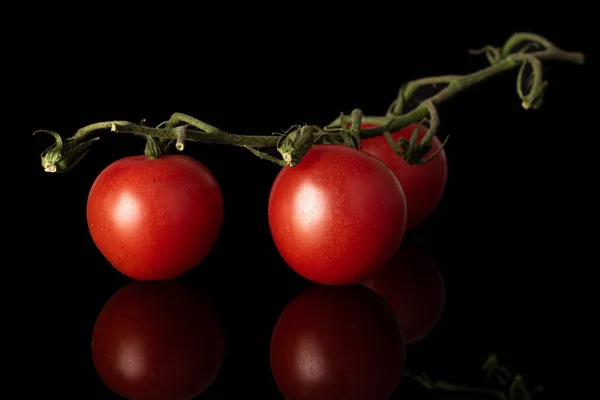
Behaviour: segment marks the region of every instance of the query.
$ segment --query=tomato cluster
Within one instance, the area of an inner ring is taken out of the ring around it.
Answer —
[[[411,166],[395,153],[383,135],[362,140],[362,150],[344,146],[319,144],[312,147],[298,165],[283,167],[273,183],[268,204],[268,220],[274,242],[279,252],[288,265],[301,276],[315,283],[334,285],[356,284],[374,275],[389,261],[400,245],[406,232],[419,226],[436,208],[443,194],[447,177],[447,161],[443,150],[431,161],[423,165]],[[205,258],[217,240],[223,221],[224,208],[220,186],[213,174],[199,161],[185,155],[165,155],[157,159],[148,159],[143,156],[127,157],[113,163],[100,173],[91,187],[87,205],[87,222],[92,239],[101,253],[120,272],[136,280],[155,280],[175,278],[195,267]],[[409,139],[417,125],[411,125],[391,135],[396,141],[400,136]],[[434,136],[431,152],[437,151],[442,144]],[[426,132],[426,128],[419,126],[419,140]]]
[[[342,145],[318,144],[311,147],[298,165],[283,167],[274,180],[268,200],[268,221],[274,244],[283,260],[300,276],[317,284],[293,300],[283,311],[272,335],[271,364],[279,390],[289,399],[352,398],[388,398],[400,380],[404,369],[405,346],[425,337],[438,322],[444,307],[444,281],[434,261],[424,250],[404,240],[407,232],[418,227],[434,212],[443,195],[447,177],[447,162],[444,150],[425,165],[409,165],[391,147],[384,136],[364,139],[360,149]],[[124,158],[108,166],[96,179],[90,191],[87,206],[88,227],[96,247],[119,272],[139,281],[173,280],[196,266],[207,256],[218,239],[223,221],[223,200],[220,186],[211,172],[197,160],[183,155],[164,155],[154,160],[141,156]],[[204,305],[196,301],[196,314],[206,314],[205,328],[185,334],[196,341],[184,344],[195,352],[188,357],[180,347],[171,342],[168,325],[183,332],[190,329],[178,315],[176,301],[150,285],[129,287],[115,296],[103,310],[94,329],[94,361],[103,380],[117,392],[129,398],[147,398],[143,381],[157,379],[154,393],[173,391],[172,384],[182,391],[181,398],[202,391],[213,380],[221,362],[222,346],[217,320]],[[428,130],[414,124],[392,134],[394,140],[410,138],[416,128],[420,140]],[[183,362],[188,372],[173,376],[161,366]],[[160,349],[135,361],[139,346]],[[152,307],[165,310],[163,319],[156,323],[150,316]],[[441,149],[441,142],[434,136],[430,154]],[[131,346],[130,365],[120,361]],[[144,331],[155,329],[152,335]]]

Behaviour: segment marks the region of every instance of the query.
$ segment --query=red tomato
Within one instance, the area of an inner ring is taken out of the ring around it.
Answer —
[[[380,273],[362,283],[378,293],[391,307],[402,328],[405,340],[407,344],[415,342],[426,337],[439,321],[445,305],[445,287],[443,277],[434,259],[424,248],[413,243],[404,242],[390,262]]]
[[[270,359],[273,376],[280,391],[287,400],[352,399],[389,399],[403,376],[405,361],[405,346],[400,328],[384,301],[373,292],[361,286],[332,286],[314,285],[293,299],[285,308],[276,324],[271,338]]]
[[[221,228],[223,219],[223,202],[221,190],[215,178],[205,166],[191,157],[180,155],[166,155],[152,161],[143,156],[128,157],[115,162],[102,171],[91,187],[87,205],[87,222],[93,240],[100,251],[113,266],[122,273],[134,279],[147,280],[172,279],[195,267],[209,252],[215,243]]]
[[[296,273],[316,283],[335,285],[355,284],[375,273],[391,258],[403,239],[406,220],[406,202],[402,188],[393,173],[383,162],[368,154],[349,147],[332,145],[317,145],[312,147],[296,167],[283,167],[272,185],[268,207],[268,215],[271,232],[276,246],[282,257]]]
[[[448,166],[445,151],[441,151],[434,159],[423,165],[408,165],[400,156],[395,153],[383,135],[362,140],[362,149],[380,159],[390,167],[402,185],[406,198],[408,215],[406,227],[407,231],[414,229],[423,223],[433,212],[437,207],[443,195],[447,180]],[[417,124],[412,124],[391,135],[395,142],[401,137],[409,140]],[[441,141],[435,136],[431,141],[432,149],[426,157],[441,148]],[[426,134],[427,128],[421,125],[418,137],[418,141]],[[377,126],[373,124],[361,124],[365,128]]]
[[[95,323],[92,340],[92,354],[95,367],[101,380],[113,391],[130,400],[170,399],[175,400],[190,399],[205,391],[212,383],[219,372],[224,354],[224,336],[218,315],[206,297],[193,288],[179,284],[174,281],[138,281],[122,289],[110,298],[101,311]]]

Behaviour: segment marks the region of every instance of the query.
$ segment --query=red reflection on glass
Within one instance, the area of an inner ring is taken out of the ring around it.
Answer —
[[[404,242],[392,259],[380,273],[362,283],[378,293],[391,307],[403,330],[405,340],[408,345],[424,338],[430,333],[440,320],[445,304],[445,287],[443,277],[434,259],[423,246],[409,242]]]
[[[289,400],[317,399],[386,399],[390,397],[399,383],[404,372],[405,348],[401,331],[389,308],[382,299],[370,290],[362,286],[338,286],[314,285],[293,299],[284,309],[274,329],[271,340],[270,359],[273,376],[281,393]]]
[[[207,297],[195,288],[173,281],[138,281],[120,290],[110,298],[101,311],[95,323],[92,340],[92,355],[94,364],[100,378],[112,391],[128,399],[135,400],[157,399],[188,400],[205,391],[212,383],[220,370],[225,350],[225,342],[220,319]]]

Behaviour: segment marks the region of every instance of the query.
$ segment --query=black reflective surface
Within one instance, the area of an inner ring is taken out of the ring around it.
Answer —
[[[96,249],[87,229],[85,209],[88,191],[96,176],[113,160],[144,151],[142,138],[105,133],[82,163],[64,175],[45,174],[39,164],[39,153],[49,144],[49,138],[35,137],[24,156],[35,198],[28,213],[36,225],[28,240],[28,282],[22,290],[17,322],[30,337],[22,347],[31,361],[26,373],[44,393],[67,399],[118,399],[125,393],[123,375],[137,380],[139,364],[147,363],[151,380],[138,380],[135,389],[167,400],[174,393],[202,393],[197,399],[283,398],[275,377],[292,386],[300,380],[309,381],[328,368],[346,368],[352,380],[343,384],[330,377],[329,388],[355,385],[354,394],[368,385],[392,387],[403,371],[462,385],[497,388],[496,380],[486,378],[480,367],[492,352],[512,371],[522,373],[531,388],[541,384],[551,390],[556,375],[552,345],[562,333],[557,332],[557,285],[565,282],[558,268],[572,260],[569,239],[563,236],[573,223],[564,215],[564,192],[577,190],[579,184],[554,155],[556,140],[584,126],[571,118],[579,107],[569,99],[580,95],[584,68],[554,62],[548,75],[553,89],[540,111],[521,110],[515,88],[516,70],[449,101],[440,111],[442,136],[450,135],[447,151],[449,174],[443,201],[425,224],[405,237],[406,245],[414,245],[434,263],[443,278],[443,290],[429,296],[416,289],[411,298],[421,311],[395,310],[416,326],[435,325],[429,334],[400,350],[387,316],[378,315],[363,287],[346,288],[318,287],[298,276],[283,262],[272,241],[267,220],[269,190],[279,168],[241,148],[190,143],[184,151],[207,165],[220,183],[224,199],[225,219],[217,243],[201,265],[172,282],[135,282],[116,271]],[[233,133],[248,134],[279,132],[296,123],[325,124],[358,106],[367,114],[383,114],[403,81],[423,76],[472,71],[484,67],[485,59],[467,55],[466,50],[488,42],[500,43],[516,29],[441,37],[427,48],[407,47],[407,57],[375,65],[325,64],[309,72],[287,61],[293,54],[275,55],[265,47],[256,66],[241,61],[227,74],[220,64],[184,63],[177,68],[143,70],[136,63],[94,63],[77,78],[73,77],[75,55],[65,50],[65,60],[40,72],[30,90],[29,103],[33,114],[22,134],[27,135],[37,129],[53,129],[66,137],[89,123],[117,119],[136,122],[144,118],[153,126],[179,110]],[[428,390],[412,379],[403,378],[391,399],[469,399],[479,396],[442,390]],[[316,290],[319,294],[305,301],[295,311],[294,329],[281,329],[276,362],[280,375],[272,370],[271,339],[278,321],[289,305]],[[566,48],[585,51],[582,40],[559,31],[542,32]],[[439,287],[440,283],[406,285],[411,273],[400,274],[403,287]],[[439,316],[429,316],[432,322],[417,321],[427,312],[434,313],[443,298]],[[373,46],[383,51],[386,35],[382,33]],[[295,353],[308,366],[291,365]],[[323,47],[313,57],[321,59],[328,53]],[[298,331],[305,332],[306,338],[292,337]],[[335,55],[340,43],[331,39]],[[46,98],[60,93],[60,101]],[[402,363],[389,354],[407,358]],[[117,369],[121,378],[110,375]]]

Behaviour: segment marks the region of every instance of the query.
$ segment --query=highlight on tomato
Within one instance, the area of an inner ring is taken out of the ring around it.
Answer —
[[[383,134],[377,137],[362,139],[362,150],[379,158],[392,170],[400,182],[405,193],[407,205],[407,215],[406,232],[413,230],[422,224],[437,208],[443,196],[447,182],[448,168],[447,158],[444,148],[430,162],[420,165],[410,165],[405,162],[402,157],[394,152],[394,151]],[[410,140],[415,128],[419,125],[418,140],[419,142],[427,132],[427,128],[423,125],[411,124],[390,135],[396,143],[400,137]],[[440,149],[442,145],[438,137],[434,136],[430,143],[433,149],[424,157],[426,158]],[[366,128],[377,126],[376,124],[364,123],[360,126]]]
[[[344,399],[348,400],[389,399],[403,377],[405,362],[405,345],[401,330],[387,305],[376,293],[360,285],[346,286],[313,285],[295,297],[283,310],[273,330],[270,347],[270,362],[273,376],[278,388],[287,400],[322,399]]]
[[[393,255],[404,237],[406,222],[406,199],[402,188],[394,174],[382,161],[369,154],[350,147],[333,145],[314,145],[295,167],[284,166],[275,179],[271,189],[268,205],[268,220],[274,243],[285,262],[299,275],[312,282],[331,285],[349,285],[358,283],[377,272]]]
[[[137,280],[152,280],[171,279],[181,275],[199,264],[208,254],[217,240],[223,221],[223,200],[220,187],[215,177],[205,166],[194,158],[182,155],[164,155],[157,159],[149,159],[145,156],[133,156],[117,160],[102,171],[94,182],[89,193],[87,205],[87,221],[90,234],[96,246],[108,261],[121,273]]]
[[[435,260],[422,245],[412,242],[405,241],[385,268],[375,276],[367,280],[362,284],[378,293],[390,306],[402,328],[406,344],[410,344],[425,338],[437,325],[442,315],[445,304],[445,286],[443,277]]]
[[[195,288],[172,281],[138,281],[121,289],[109,299],[102,309],[95,323],[91,342],[93,363],[101,380],[114,392],[130,400],[163,399],[188,400],[204,392],[215,380],[221,367],[225,349],[225,341],[220,319],[209,298]]]

